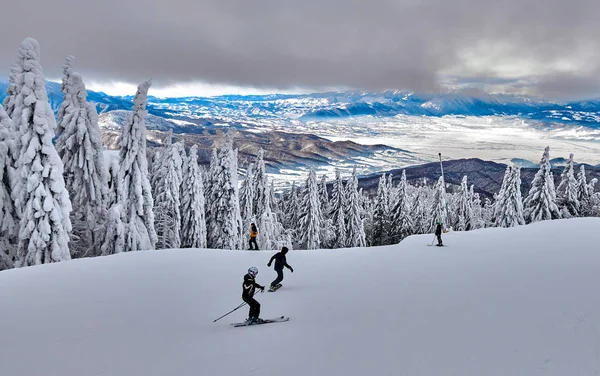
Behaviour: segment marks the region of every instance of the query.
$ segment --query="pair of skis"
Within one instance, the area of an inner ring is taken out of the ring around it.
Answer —
[[[266,324],[289,321],[289,317],[281,316],[280,317],[269,319],[264,320],[257,322],[247,322],[235,323],[231,324],[232,326],[237,327],[251,326],[258,325]]]

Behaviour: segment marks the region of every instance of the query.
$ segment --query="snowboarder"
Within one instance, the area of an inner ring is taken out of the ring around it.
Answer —
[[[256,240],[257,235],[258,237],[258,231],[255,224],[253,223],[251,224],[250,235],[249,246],[250,246],[249,250],[259,250]],[[254,246],[256,248],[253,248],[253,244]]]
[[[437,238],[438,242],[437,246],[443,246],[442,237],[441,239],[442,229],[442,224],[440,220],[437,220],[437,223],[435,231],[435,235]]]
[[[293,273],[293,268],[287,264],[286,255],[288,251],[288,248],[284,246],[281,251],[272,256],[270,260],[267,265],[269,268],[274,260],[275,260],[274,270],[277,272],[277,278],[271,283],[270,287],[270,291],[274,291],[282,286],[280,283],[284,278],[283,273],[283,268],[286,267]]]
[[[248,323],[255,323],[263,321],[259,318],[260,312],[260,303],[253,298],[257,288],[264,292],[265,286],[261,286],[260,284],[256,283],[255,278],[258,273],[258,269],[255,267],[250,267],[247,274],[244,276],[244,280],[242,285],[243,289],[242,297],[243,301],[249,305],[249,316],[247,320]]]

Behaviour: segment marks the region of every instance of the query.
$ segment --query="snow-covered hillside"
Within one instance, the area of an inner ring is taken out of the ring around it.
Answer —
[[[244,320],[246,307],[215,323],[211,321],[240,303],[242,276],[251,265],[259,267],[258,283],[268,284],[276,275],[265,267],[271,252],[184,250],[149,251],[78,260],[0,272],[0,374],[13,376],[252,375],[302,376],[311,375],[591,375],[600,373],[600,302],[596,297],[600,278],[600,219],[589,218],[543,222],[509,229],[489,229],[445,235],[446,248],[425,246],[433,240],[429,235],[408,237],[400,245],[376,248],[320,251],[291,251],[287,258],[296,273],[287,272],[282,290],[258,295],[264,317],[290,315],[290,322],[235,329],[228,324]]]

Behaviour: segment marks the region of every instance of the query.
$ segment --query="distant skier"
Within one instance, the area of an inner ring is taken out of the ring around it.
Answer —
[[[260,303],[254,299],[254,295],[257,288],[264,292],[265,286],[261,286],[260,284],[256,283],[255,278],[258,273],[258,269],[255,267],[250,267],[247,274],[244,276],[244,280],[242,285],[243,289],[242,297],[243,301],[249,305],[249,316],[247,321],[250,323],[255,323],[263,321],[259,318],[260,312]]]
[[[257,244],[256,239],[258,235],[258,231],[256,226],[253,222],[251,225],[250,234],[249,246],[250,246],[249,250],[257,250],[259,249]],[[253,248],[253,244],[254,246],[256,248]]]
[[[286,267],[293,273],[293,268],[287,264],[286,255],[288,252],[288,248],[284,246],[281,251],[272,256],[270,260],[267,265],[269,268],[274,260],[275,262],[274,269],[277,273],[277,278],[271,283],[269,291],[274,291],[283,286],[279,283],[284,279],[283,272],[283,268]]]
[[[435,234],[437,238],[438,242],[437,246],[443,246],[442,237],[441,239],[442,229],[442,224],[440,220],[437,220],[437,226],[436,224]]]

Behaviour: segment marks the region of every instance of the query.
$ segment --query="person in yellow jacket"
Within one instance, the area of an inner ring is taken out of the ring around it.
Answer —
[[[249,246],[250,246],[249,250],[259,250],[258,245],[256,241],[256,237],[258,236],[258,231],[255,224],[253,223],[251,223],[250,235]],[[256,248],[253,248],[253,244],[254,246]]]

